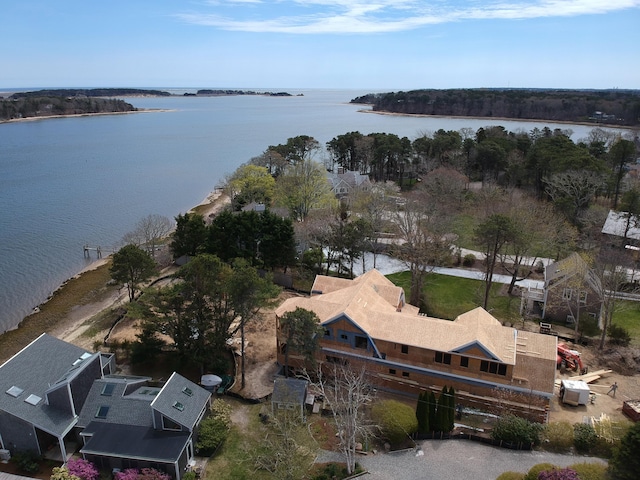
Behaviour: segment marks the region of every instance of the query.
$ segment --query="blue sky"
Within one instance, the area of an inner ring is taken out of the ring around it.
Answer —
[[[0,0],[0,59],[0,88],[77,87],[345,88],[377,90],[473,87],[640,88],[640,0],[288,0]]]

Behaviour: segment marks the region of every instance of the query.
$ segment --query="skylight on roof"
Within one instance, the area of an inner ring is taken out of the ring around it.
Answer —
[[[91,354],[87,352],[86,352],[84,353],[80,356],[81,361],[82,360],[85,360],[90,357],[91,357]]]
[[[103,405],[102,407],[101,405],[96,413],[95,418],[104,419],[106,419],[109,409],[109,406],[105,406]]]
[[[183,393],[190,397],[193,396],[193,392],[190,388],[186,387],[185,386],[182,390]]]
[[[42,398],[34,394],[30,394],[24,401],[29,404],[34,406],[38,404],[42,399]]]
[[[108,383],[106,384],[105,384],[101,393],[101,395],[106,396],[111,396],[116,386],[116,384],[112,383]]]
[[[183,404],[179,402],[174,402],[173,407],[174,408],[182,412],[184,409],[185,408]]]
[[[16,386],[13,386],[7,390],[6,393],[15,398],[16,398],[21,395],[24,391],[24,389],[22,389]]]

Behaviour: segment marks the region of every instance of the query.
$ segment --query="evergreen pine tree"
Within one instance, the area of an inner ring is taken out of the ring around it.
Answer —
[[[448,431],[452,431],[454,429],[455,419],[455,393],[454,388],[450,385],[448,393]]]
[[[428,395],[428,403],[427,401],[428,409],[428,423],[429,431],[436,431],[436,412],[437,404],[435,394],[429,390]]]
[[[418,422],[418,433],[427,433],[429,430],[429,421],[428,398],[428,392],[420,392],[416,409],[416,415]]]

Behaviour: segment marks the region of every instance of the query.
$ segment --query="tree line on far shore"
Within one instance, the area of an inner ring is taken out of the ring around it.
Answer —
[[[600,124],[635,126],[640,125],[640,90],[617,90],[519,89],[423,89],[419,90],[370,94],[355,98],[350,102],[374,105],[372,110],[377,111],[407,114],[523,119],[554,121],[585,122]]]

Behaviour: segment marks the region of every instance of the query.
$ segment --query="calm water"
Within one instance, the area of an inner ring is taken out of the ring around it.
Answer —
[[[543,124],[463,119],[412,118],[361,113],[362,106],[349,105],[347,101],[367,91],[286,91],[305,94],[300,97],[271,97],[249,96],[200,98],[186,97],[128,99],[135,107],[171,110],[124,115],[67,118],[0,124],[0,332],[15,326],[64,281],[77,273],[93,260],[83,258],[83,244],[107,246],[117,245],[124,234],[132,230],[138,219],[153,213],[173,217],[199,203],[228,174],[241,164],[262,153],[268,146],[286,142],[287,138],[299,135],[311,135],[323,144],[338,135],[354,131],[363,133],[386,132],[414,138],[425,132],[500,125],[512,131],[529,130]],[[574,126],[574,138],[585,138],[591,127]],[[567,126],[549,124],[550,128]]]

